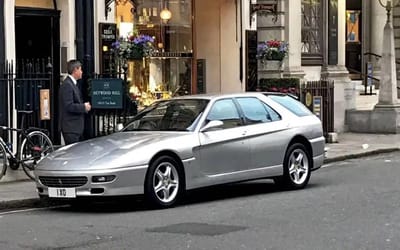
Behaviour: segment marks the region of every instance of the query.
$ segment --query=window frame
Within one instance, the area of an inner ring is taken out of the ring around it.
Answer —
[[[302,66],[319,66],[323,65],[324,61],[324,23],[325,17],[324,12],[325,8],[325,0],[319,0],[318,6],[312,6],[312,2],[316,0],[302,0],[301,13],[301,40],[302,44],[301,61]],[[309,52],[303,52],[304,45],[304,41],[308,42],[310,47],[314,46],[315,44],[319,45],[320,52],[311,51]],[[305,40],[305,34],[312,37],[314,35],[319,36],[312,40]],[[304,4],[308,5],[307,11],[305,11]],[[305,22],[309,22],[309,26],[304,26]],[[307,18],[305,17],[307,13]]]

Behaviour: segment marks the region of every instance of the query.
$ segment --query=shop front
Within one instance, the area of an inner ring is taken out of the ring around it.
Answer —
[[[119,67],[127,71],[127,90],[131,99],[136,101],[139,106],[146,106],[158,99],[169,98],[173,96],[189,94],[193,92],[192,78],[193,58],[193,36],[192,13],[192,0],[180,1],[141,0],[136,1],[116,1],[115,12],[118,39],[108,48],[114,59],[108,67],[113,68]]]
[[[130,98],[138,103],[139,107],[148,105],[158,99],[163,99],[181,95],[206,93],[211,92],[225,92],[244,91],[243,77],[244,67],[242,62],[245,57],[243,34],[249,17],[244,14],[243,1],[206,0],[116,0],[114,5],[111,23],[115,23],[117,40],[105,47],[101,43],[99,47],[102,56],[99,68],[103,74],[110,70],[122,70],[127,72],[127,88]],[[110,62],[107,58],[114,58]]]

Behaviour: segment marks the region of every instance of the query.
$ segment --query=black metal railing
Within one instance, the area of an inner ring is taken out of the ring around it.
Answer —
[[[329,133],[334,131],[334,81],[330,80],[321,80],[317,81],[310,81],[304,82],[300,84],[300,98],[301,102],[307,106],[311,111],[316,114],[318,113],[321,120],[323,127],[324,135],[327,139]],[[321,103],[318,103],[319,107],[315,107],[318,105],[313,101],[317,99],[316,97],[320,98]]]
[[[1,125],[13,126],[16,123],[18,127],[21,123],[21,115],[14,115],[14,110],[28,110],[33,111],[33,114],[26,117],[24,127],[30,126],[47,129],[52,140],[57,132],[54,123],[55,119],[55,108],[54,103],[56,92],[53,83],[53,69],[49,58],[42,59],[20,59],[15,62],[11,61],[6,61],[0,65],[0,96],[1,100],[0,117],[0,121]],[[40,111],[40,89],[49,89],[50,111],[50,120],[41,120]],[[6,139],[11,140],[13,134],[2,134]]]

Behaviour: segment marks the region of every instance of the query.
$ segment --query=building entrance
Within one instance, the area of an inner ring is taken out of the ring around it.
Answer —
[[[34,118],[29,125],[36,126],[48,129],[52,138],[55,143],[59,143],[60,139],[59,133],[57,133],[58,122],[58,104],[57,100],[60,78],[60,27],[59,23],[60,15],[60,11],[48,9],[22,8],[18,7],[15,10],[15,43],[16,59],[14,72],[15,78],[15,109],[20,110],[33,110],[35,113]],[[45,119],[40,118],[40,105],[41,91],[43,89],[48,90],[50,105],[50,119]],[[13,124],[19,124],[19,117],[15,117]]]
[[[349,72],[352,79],[362,79],[362,23],[362,0],[347,0],[346,3],[346,66]]]

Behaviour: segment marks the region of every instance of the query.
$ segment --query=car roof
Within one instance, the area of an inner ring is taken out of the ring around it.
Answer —
[[[260,92],[241,92],[239,93],[210,93],[204,94],[188,95],[176,97],[172,98],[175,99],[206,99],[208,100],[226,98],[236,97],[251,96],[259,96],[264,94]]]

